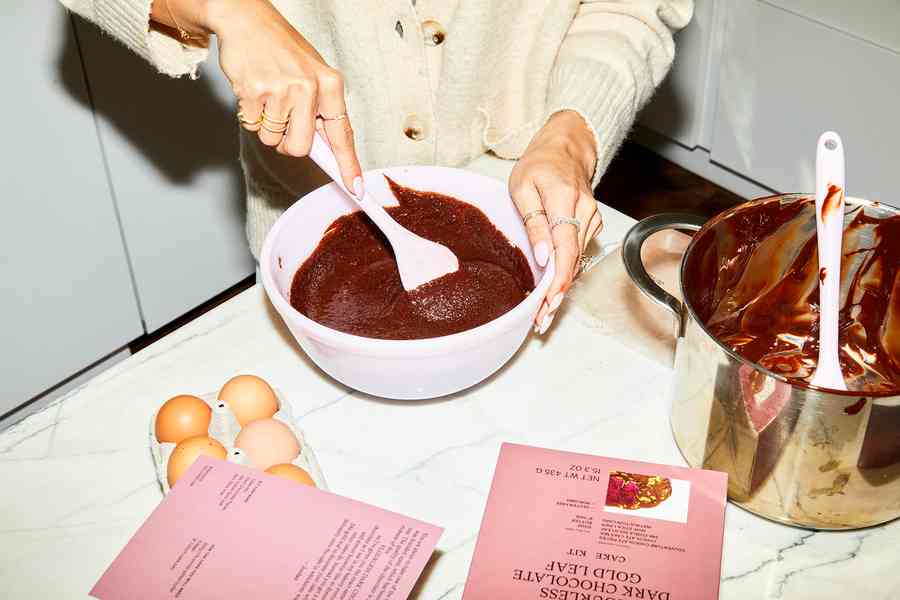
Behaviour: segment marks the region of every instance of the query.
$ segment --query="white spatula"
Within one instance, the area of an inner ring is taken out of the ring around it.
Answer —
[[[459,270],[459,261],[455,254],[446,246],[433,242],[415,234],[399,224],[365,191],[361,199],[344,186],[336,159],[330,147],[316,131],[309,156],[339,187],[353,199],[388,239],[395,255],[402,284],[405,290],[410,291],[428,282]]]
[[[843,143],[839,135],[833,132],[825,132],[819,137],[816,158],[816,210],[820,289],[819,316],[819,352],[817,368],[810,381],[813,385],[838,390],[847,390],[839,361],[839,311],[842,241],[844,218],[845,163]]]

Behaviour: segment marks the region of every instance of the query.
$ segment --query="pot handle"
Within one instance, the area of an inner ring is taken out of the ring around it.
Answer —
[[[699,230],[707,219],[698,215],[666,213],[648,217],[635,224],[627,233],[624,239],[622,249],[622,256],[625,268],[629,276],[645,296],[669,310],[675,315],[679,325],[679,337],[683,331],[683,312],[682,303],[656,283],[647,271],[642,261],[641,252],[642,246],[649,236],[657,232],[669,229],[687,229],[693,231]]]

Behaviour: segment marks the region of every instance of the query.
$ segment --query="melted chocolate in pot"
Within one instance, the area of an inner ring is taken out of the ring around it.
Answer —
[[[460,259],[460,269],[409,292],[403,289],[394,257],[386,238],[361,211],[338,218],[328,229],[319,245],[293,276],[290,298],[292,306],[311,319],[334,329],[361,336],[386,339],[421,339],[452,334],[479,326],[507,312],[523,300],[534,288],[534,279],[526,258],[487,218],[478,208],[445,195],[406,188],[387,178],[390,186],[400,205],[386,209],[401,225],[421,236],[449,247]]]
[[[808,381],[816,367],[818,352],[819,272],[814,201],[808,198],[786,203],[776,198],[757,202],[720,221],[698,239],[685,270],[685,288],[689,302],[714,336],[749,360],[793,380]],[[900,392],[900,216],[881,217],[869,216],[861,206],[847,212],[843,241],[839,338],[840,363],[849,390],[876,392]]]

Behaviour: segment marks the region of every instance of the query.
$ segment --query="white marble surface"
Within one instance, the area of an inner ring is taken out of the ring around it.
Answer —
[[[413,597],[422,600],[459,599],[465,580],[500,443],[507,441],[641,460],[684,464],[670,435],[668,420],[670,371],[664,346],[641,342],[642,332],[620,326],[627,322],[602,303],[587,301],[591,296],[625,289],[620,270],[610,263],[590,274],[545,339],[531,337],[506,368],[476,388],[446,399],[417,403],[391,402],[355,394],[318,371],[297,347],[258,285],[104,373],[0,436],[0,598],[86,598],[88,590],[161,498],[145,436],[149,419],[158,405],[173,394],[215,391],[231,374],[256,372],[282,390],[299,416],[333,491],[441,525],[447,530]],[[819,600],[859,597],[871,600],[900,598],[900,523],[851,533],[815,533],[774,524],[728,506],[720,597],[724,599],[815,598]],[[601,242],[620,240],[631,220],[605,208],[606,226]],[[508,165],[481,166],[480,170],[504,175]],[[656,337],[667,327],[664,315],[656,315]],[[652,310],[635,300],[626,313]]]

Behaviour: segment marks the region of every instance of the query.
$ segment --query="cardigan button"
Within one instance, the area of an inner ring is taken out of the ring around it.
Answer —
[[[437,21],[430,19],[423,22],[422,27],[424,40],[427,45],[434,46],[439,46],[446,40],[447,33],[443,26]]]
[[[427,130],[423,121],[416,114],[409,114],[405,120],[403,126],[404,135],[411,140],[416,141],[421,141],[427,137]]]

